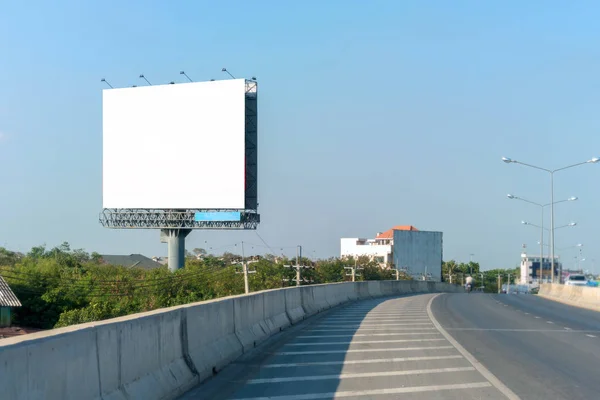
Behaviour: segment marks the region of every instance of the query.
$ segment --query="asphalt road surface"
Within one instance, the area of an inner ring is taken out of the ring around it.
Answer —
[[[494,375],[522,399],[600,399],[600,313],[566,305],[541,298],[533,295],[513,294],[492,295],[471,293],[473,294],[445,294],[437,297],[432,304],[432,312],[443,328]]]
[[[501,325],[515,318],[516,312],[497,304],[490,296],[473,294],[443,295],[424,294],[397,298],[362,301],[332,310],[285,331],[270,343],[239,359],[207,382],[184,395],[181,399],[305,400],[322,399],[445,399],[496,399],[517,398],[508,388],[465,350],[463,346],[476,350],[484,346],[490,358],[500,357],[499,352],[513,352],[511,335],[494,332],[492,341],[486,343],[485,332],[451,331],[462,339],[467,339],[461,346],[441,328],[436,319],[453,320],[452,312],[476,308],[476,312],[468,312],[468,317],[459,319],[459,323],[444,322],[454,327],[486,326],[486,320]],[[538,365],[530,362],[516,369],[531,375],[537,373],[527,367]],[[503,318],[504,322],[489,319],[489,310],[497,310],[494,316]],[[430,308],[431,303],[439,315],[433,317]],[[500,372],[509,371],[510,365],[500,367]],[[479,338],[472,347],[471,338]],[[542,323],[534,320],[528,322],[534,325]],[[513,362],[513,357],[504,362]],[[582,335],[582,340],[590,339]]]

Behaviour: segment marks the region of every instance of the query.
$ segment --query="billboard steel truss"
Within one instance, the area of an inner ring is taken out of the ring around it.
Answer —
[[[163,210],[139,209],[105,209],[100,213],[99,220],[104,228],[127,229],[201,229],[250,230],[257,229],[260,219],[260,215],[253,210],[242,211],[240,221],[196,221],[195,216],[196,212],[204,212],[208,211],[221,212],[226,210]],[[226,211],[239,211],[241,210],[228,210]]]

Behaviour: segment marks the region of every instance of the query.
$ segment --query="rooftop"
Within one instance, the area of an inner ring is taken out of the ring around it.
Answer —
[[[410,231],[418,231],[418,229],[411,225],[398,225],[382,233],[379,233],[376,238],[379,239],[393,239],[393,233],[395,230]]]
[[[163,266],[162,264],[153,260],[152,259],[141,254],[133,254],[129,255],[101,255],[102,263],[107,264],[128,267],[138,267],[146,269],[150,269],[159,268]]]
[[[7,282],[0,275],[0,307],[20,307],[21,303],[13,292],[10,288]]]

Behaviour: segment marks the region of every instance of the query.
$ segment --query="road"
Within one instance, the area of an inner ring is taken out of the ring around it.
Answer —
[[[600,313],[561,304],[532,295],[445,294],[436,298],[432,304],[432,312],[444,329],[493,374],[523,399],[589,399],[600,398]]]
[[[531,295],[494,295],[466,294],[419,295],[359,302],[324,313],[286,331],[273,341],[241,358],[206,383],[184,395],[181,399],[305,400],[342,398],[353,399],[524,399],[600,399],[600,313],[565,305]]]
[[[479,363],[469,361],[470,355],[451,338],[447,338],[431,314],[428,306],[435,295],[425,294],[397,298],[362,301],[332,310],[291,329],[273,342],[238,360],[206,383],[184,395],[181,399],[305,400],[338,398],[391,400],[400,398],[415,399],[506,399],[512,393]],[[466,299],[476,305],[475,296],[465,294]]]

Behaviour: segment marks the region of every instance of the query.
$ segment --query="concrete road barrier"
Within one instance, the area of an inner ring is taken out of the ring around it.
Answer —
[[[182,351],[190,364],[190,368],[195,370],[199,381],[206,379],[243,354],[243,347],[236,334],[234,320],[234,298],[227,298],[203,302],[201,307],[196,303],[184,307],[186,317],[185,321],[186,347]]]
[[[549,284],[542,284],[538,293],[539,296],[552,300],[579,307],[600,311],[600,288],[582,286],[578,286],[547,283]]]
[[[306,314],[302,306],[302,301],[301,292],[295,288],[285,288],[284,292],[286,311],[289,319],[292,324],[295,324],[305,318]]]
[[[415,293],[461,291],[459,287],[442,283],[411,281],[371,281],[328,284],[278,289],[190,304],[98,322],[78,325],[0,340],[0,386],[3,399],[32,400],[51,398],[70,399],[125,400],[130,398],[159,399],[172,399],[211,376],[241,355],[279,331],[308,317],[340,304],[355,300]],[[570,291],[573,301],[599,302],[599,298],[585,289],[600,291],[592,288],[581,288],[577,293]],[[551,287],[540,291],[550,293]]]

